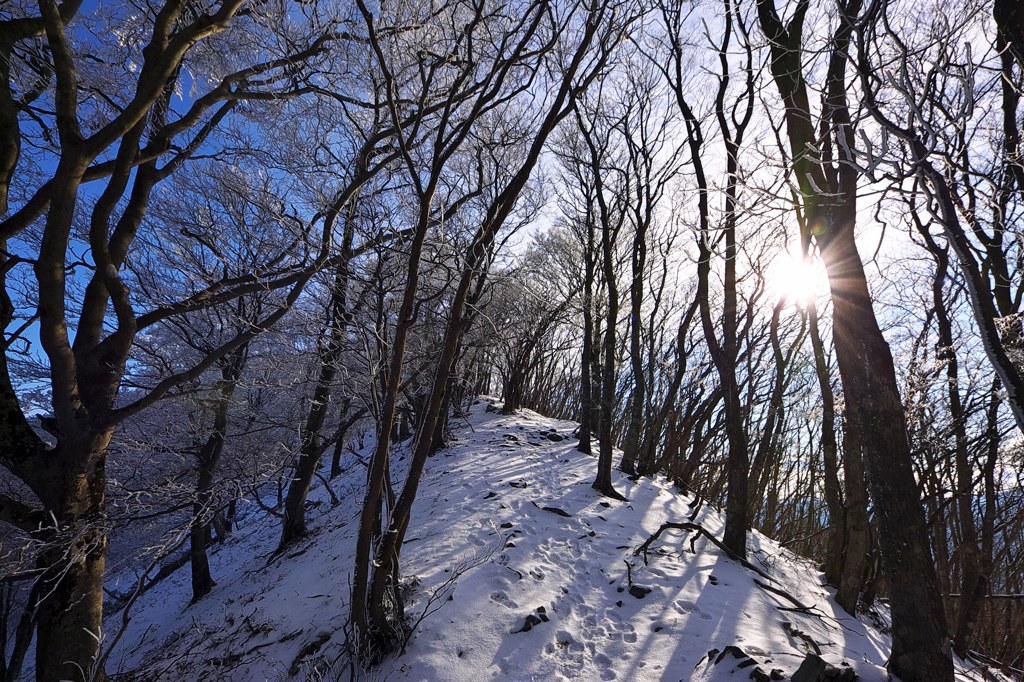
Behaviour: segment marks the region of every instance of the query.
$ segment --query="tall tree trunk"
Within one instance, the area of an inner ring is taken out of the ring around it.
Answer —
[[[465,305],[465,323],[455,350],[452,368],[446,386],[443,400],[434,430],[430,451],[434,453],[446,446],[446,438],[453,409],[453,405],[457,406],[464,399],[466,381],[463,375],[456,374],[456,369],[463,360],[466,352],[464,348],[464,338],[470,329],[478,312],[477,308],[486,290],[487,278],[487,268],[478,273],[473,289],[468,296]]]
[[[646,223],[640,222],[636,228],[631,256],[632,276],[630,286],[630,358],[633,387],[630,398],[630,408],[628,422],[623,443],[622,471],[632,475],[636,475],[636,463],[640,456],[641,448],[641,439],[647,402],[647,389],[644,365],[642,335],[642,310],[644,295],[644,279],[646,272]]]
[[[198,475],[195,500],[193,504],[193,518],[190,533],[190,560],[192,575],[192,603],[196,602],[210,592],[215,583],[210,572],[207,549],[213,515],[217,513],[213,488],[213,482],[226,439],[228,414],[233,395],[240,379],[247,353],[247,344],[227,355],[221,363],[221,376],[216,389],[216,398],[213,405],[214,415],[212,431],[198,454]]]
[[[601,352],[600,381],[596,387],[597,397],[599,451],[596,477],[591,487],[604,495],[616,499],[626,499],[614,489],[612,481],[612,467],[614,443],[613,429],[616,381],[615,361],[616,336],[618,323],[619,295],[616,276],[615,245],[625,217],[620,207],[610,206],[604,181],[603,150],[598,148],[602,143],[595,139],[594,131],[584,119],[583,115],[577,110],[577,120],[590,158],[586,160],[595,189],[594,194],[598,209],[598,221],[601,233],[600,242],[601,267],[607,296]]]
[[[969,456],[966,420],[959,387],[959,368],[953,340],[952,323],[944,298],[944,288],[949,264],[947,252],[935,250],[936,268],[933,280],[933,301],[938,331],[937,359],[945,366],[947,390],[954,441],[954,456],[956,477],[955,506],[959,534],[960,594],[953,640],[954,650],[962,657],[967,656],[980,614],[983,599],[988,589],[988,576],[981,571],[981,557],[973,506],[974,490],[974,467]]]
[[[852,155],[856,144],[846,98],[847,50],[862,0],[841,1],[838,22],[830,47],[826,96],[820,122],[824,139],[817,137],[803,74],[803,24],[809,1],[799,0],[787,25],[783,25],[772,0],[757,0],[760,24],[771,45],[771,72],[786,109],[786,122],[794,174],[803,198],[806,227],[819,243],[827,271],[833,302],[833,334],[850,426],[856,433],[863,455],[879,525],[878,541],[890,591],[893,639],[889,670],[906,682],[952,682],[953,674],[943,606],[929,549],[925,518],[915,482],[906,423],[890,350],[879,328],[854,234],[856,215],[857,167]],[[833,166],[833,149],[838,158]]]
[[[827,246],[826,263],[836,263],[830,270],[834,303],[834,335],[850,425],[857,437],[864,456],[871,492],[878,512],[879,542],[890,592],[893,626],[893,650],[889,667],[906,682],[952,680],[944,614],[928,544],[925,521],[912,468],[907,430],[890,353],[874,317],[865,278],[853,240],[852,223]]]
[[[349,209],[344,234],[342,248],[343,257],[337,267],[332,285],[326,339],[322,340],[318,353],[319,371],[302,433],[299,456],[296,462],[285,500],[281,539],[279,545],[279,552],[306,533],[305,502],[325,447],[321,433],[330,408],[333,385],[341,358],[347,320],[347,294],[349,275],[349,253],[352,247],[355,203]]]
[[[418,288],[420,263],[430,209],[424,205],[410,248],[406,281],[391,347],[382,404],[379,411],[376,441],[367,476],[367,485],[361,510],[353,573],[352,594],[350,610],[354,633],[358,643],[371,658],[385,652],[377,651],[377,647],[387,645],[380,639],[388,637],[388,615],[383,605],[369,600],[369,591],[375,538],[379,536],[381,521],[381,504],[388,478],[391,434],[396,412],[407,340],[415,319],[414,308]],[[430,186],[428,195],[420,200],[428,204],[432,199],[434,187]]]
[[[844,564],[843,554],[846,532],[846,518],[839,479],[838,449],[835,426],[835,401],[831,383],[831,377],[820,332],[816,304],[812,301],[807,308],[811,345],[822,404],[821,439],[825,501],[829,514],[829,533],[824,570],[827,582],[839,586]],[[848,604],[839,604],[849,612]]]
[[[870,560],[871,546],[871,536],[868,512],[868,501],[863,454],[858,432],[848,421],[844,423],[843,470],[846,487],[846,496],[843,514],[845,524],[842,551],[842,567],[837,589],[837,601],[850,615],[855,615]]]
[[[687,131],[687,142],[697,181],[699,222],[698,243],[698,300],[704,336],[722,388],[728,454],[724,546],[735,556],[745,559],[749,501],[749,443],[737,374],[739,354],[737,271],[737,215],[739,192],[739,154],[746,129],[752,117],[755,91],[752,50],[745,31],[739,31],[740,47],[745,57],[743,69],[745,85],[732,103],[726,103],[731,77],[730,52],[737,6],[725,0],[722,4],[724,12],[724,27],[721,43],[717,47],[720,69],[715,97],[715,116],[726,154],[724,208],[719,233],[724,240],[723,267],[723,300],[720,342],[710,307],[710,284],[711,262],[718,239],[712,242],[712,221],[708,198],[710,187],[702,158],[704,139],[701,121],[684,97],[687,89],[683,75],[683,54],[679,36],[680,8],[662,9],[671,27],[673,75],[670,79],[676,103],[683,115]]]
[[[615,359],[616,335],[618,320],[619,294],[616,279],[614,251],[614,237],[608,209],[602,206],[602,232],[601,236],[602,260],[607,297],[607,307],[604,322],[605,326],[602,345],[603,368],[601,373],[599,406],[600,416],[598,432],[599,448],[597,474],[592,487],[604,495],[617,499],[624,499],[614,488],[611,477],[614,443],[612,430],[613,426],[616,382]],[[599,196],[599,200],[603,205],[604,199]]]
[[[601,418],[598,424],[598,435],[599,447],[597,459],[597,474],[593,486],[596,491],[610,498],[621,499],[611,482],[611,460],[614,447],[611,430],[615,398],[615,331],[618,325],[618,288],[615,284],[614,256],[610,228],[606,225],[601,234],[601,243],[604,267],[604,279],[608,294],[607,308],[604,320],[604,337],[601,352],[605,364],[601,369],[600,408]]]
[[[49,456],[64,466],[51,470],[51,481],[44,502],[53,515],[57,531],[38,558],[42,584],[37,621],[36,682],[52,682],[81,678],[83,670],[103,680],[103,672],[95,670],[102,628],[103,584],[107,545],[107,536],[103,521],[105,505],[104,466],[112,429],[107,429],[92,437],[60,445]]]
[[[594,363],[594,327],[595,249],[592,224],[588,219],[585,226],[586,236],[584,247],[584,281],[582,286],[583,298],[583,328],[580,393],[580,416],[579,439],[576,450],[587,455],[592,454],[592,432],[596,424],[593,418],[594,375],[592,371]],[[588,205],[588,218],[591,212]]]
[[[733,555],[745,559],[748,518],[749,448],[739,384],[737,380],[738,336],[737,253],[735,204],[736,148],[729,142],[727,166],[728,186],[726,216],[723,231],[725,238],[722,325],[722,339],[719,343],[710,308],[710,280],[712,251],[710,225],[710,216],[706,202],[702,204],[701,231],[699,235],[698,288],[699,305],[705,337],[718,374],[723,396],[728,448],[726,518],[723,544]]]

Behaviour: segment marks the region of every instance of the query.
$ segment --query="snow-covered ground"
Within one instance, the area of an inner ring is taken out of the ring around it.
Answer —
[[[865,682],[884,681],[889,638],[867,622],[850,617],[836,605],[813,565],[754,532],[750,540],[750,559],[770,580],[731,560],[705,538],[681,531],[668,531],[650,547],[647,563],[633,552],[665,522],[695,522],[719,538],[725,521],[718,511],[681,494],[665,481],[615,479],[628,503],[602,498],[590,488],[597,461],[574,450],[573,423],[548,419],[526,410],[512,417],[484,411],[490,400],[480,399],[450,447],[430,459],[403,553],[403,570],[415,586],[407,611],[414,619],[426,610],[405,654],[388,660],[359,679],[468,682],[488,680],[748,680],[759,670],[768,679],[775,670],[789,678],[813,649],[834,666],[850,665]],[[210,558],[217,588],[199,603],[190,607],[190,577],[185,567],[146,595],[132,608],[132,620],[110,656],[107,669],[133,680],[221,680],[348,679],[343,647],[357,512],[365,470],[358,466],[331,484],[341,503],[333,508],[323,487],[313,493],[309,537],[283,556],[273,556],[279,530],[275,518],[258,513]],[[983,679],[958,664],[958,680]],[[108,639],[120,627],[120,613],[108,620]],[[807,610],[755,581],[786,593]]]

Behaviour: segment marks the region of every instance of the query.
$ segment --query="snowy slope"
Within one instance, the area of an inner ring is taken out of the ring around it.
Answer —
[[[814,567],[755,532],[751,538],[751,560],[770,580],[728,559],[708,540],[690,533],[670,530],[650,546],[647,563],[633,551],[666,521],[696,523],[720,538],[724,519],[717,511],[680,494],[664,481],[616,479],[616,487],[630,502],[606,500],[590,489],[596,459],[574,452],[573,423],[548,419],[527,411],[507,418],[484,410],[490,400],[479,401],[451,447],[430,459],[403,554],[403,570],[415,586],[407,612],[413,617],[427,611],[406,652],[360,678],[419,681],[546,680],[747,680],[754,671],[791,675],[814,647],[833,665],[849,664],[864,681],[883,681],[888,638],[866,622],[849,617],[834,602]],[[187,567],[143,597],[107,665],[132,680],[234,680],[349,679],[342,651],[356,512],[365,470],[357,467],[333,486],[342,503],[331,509],[325,490],[314,494],[310,537],[283,557],[272,557],[279,531],[273,517],[258,516],[213,555],[211,568],[220,585],[199,604],[190,606]],[[756,584],[755,580],[785,592],[808,609]],[[120,624],[120,616],[111,616],[108,638]],[[959,679],[980,679],[960,665]]]

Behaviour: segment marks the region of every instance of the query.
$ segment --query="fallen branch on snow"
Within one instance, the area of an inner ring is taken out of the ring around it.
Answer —
[[[644,565],[648,564],[647,552],[650,546],[654,542],[667,530],[673,530],[693,531],[700,535],[702,535],[724,552],[727,556],[765,579],[773,582],[777,581],[750,562],[736,555],[719,540],[699,524],[687,522],[682,523],[676,522],[666,522],[650,537],[634,551],[634,556],[639,556],[642,552],[644,559]],[[694,545],[697,535],[690,540],[690,551],[695,552]]]

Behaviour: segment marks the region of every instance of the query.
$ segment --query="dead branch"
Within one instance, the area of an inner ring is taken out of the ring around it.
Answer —
[[[654,542],[667,530],[675,530],[692,531],[703,536],[724,552],[727,556],[765,579],[774,582],[778,582],[747,560],[737,556],[732,552],[719,540],[699,524],[687,522],[682,523],[676,522],[666,522],[642,544],[634,552],[634,556],[639,556],[642,552],[644,559],[644,565],[648,564],[647,552],[650,546]],[[696,540],[696,535],[691,541],[691,552],[695,551],[693,545]]]

